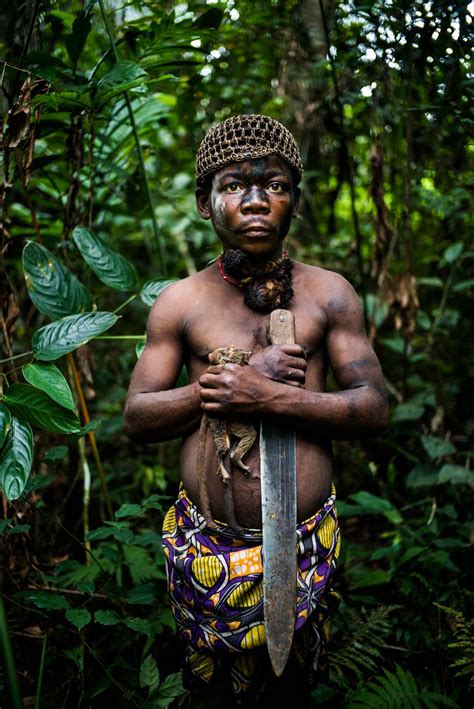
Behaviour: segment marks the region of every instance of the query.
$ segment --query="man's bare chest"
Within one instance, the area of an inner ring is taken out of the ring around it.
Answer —
[[[186,328],[186,344],[191,358],[207,363],[209,353],[216,349],[232,345],[236,348],[252,352],[269,345],[268,336],[268,315],[253,312],[242,303],[235,300],[231,303],[224,301],[201,302],[192,312]],[[293,305],[291,309],[295,317],[295,330],[296,342],[304,348],[309,359],[322,347],[326,331],[327,323],[323,310],[313,304],[311,308],[301,306]]]

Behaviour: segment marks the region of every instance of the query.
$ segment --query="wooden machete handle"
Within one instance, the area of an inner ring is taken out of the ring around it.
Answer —
[[[270,313],[268,324],[267,338],[270,344],[280,345],[285,344],[295,344],[295,319],[293,315],[289,310],[283,309],[276,309]]]

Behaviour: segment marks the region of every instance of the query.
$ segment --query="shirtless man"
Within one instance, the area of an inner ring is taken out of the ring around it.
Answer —
[[[188,686],[197,678],[215,682],[215,655],[238,656],[265,643],[254,608],[261,614],[261,566],[240,579],[239,594],[249,591],[249,580],[259,586],[250,616],[250,600],[231,602],[227,581],[234,576],[232,552],[214,545],[231,535],[223,484],[216,474],[215,450],[208,444],[205,463],[212,516],[221,525],[222,539],[206,529],[196,471],[201,414],[252,422],[258,431],[261,418],[271,417],[297,432],[297,521],[304,526],[322,509],[316,528],[330,511],[326,533],[320,535],[332,569],[338,549],[337,521],[331,487],[332,476],[331,439],[350,439],[379,434],[387,426],[387,402],[380,365],[365,336],[362,310],[356,293],[342,276],[322,268],[291,262],[283,251],[283,243],[298,208],[302,167],[294,138],[280,123],[264,116],[236,116],[209,130],[198,152],[196,203],[200,216],[211,221],[223,248],[224,258],[188,278],[168,287],[157,299],[149,315],[146,346],[134,370],[125,411],[127,433],[136,441],[153,442],[182,437],[180,507],[172,507],[165,520],[164,537],[172,605],[181,635],[188,641]],[[255,537],[262,524],[258,438],[244,459],[251,471],[248,477],[232,465],[232,487],[237,523]],[[287,307],[295,316],[297,345],[268,346],[267,338],[267,313],[276,307]],[[209,366],[208,355],[217,348],[231,346],[252,352],[248,365],[226,364]],[[244,684],[242,663],[231,677],[236,697]],[[325,389],[328,366],[332,369],[340,391],[327,393]],[[190,552],[183,533],[193,525],[192,567],[186,567]],[[189,385],[174,388],[183,363],[187,368]],[[247,629],[234,644],[232,618]],[[246,539],[237,562],[248,547],[261,552],[261,535],[256,547]],[[309,604],[301,618],[315,617],[320,610]],[[261,679],[247,696],[261,694],[266,681]],[[240,603],[241,615],[225,617],[225,613]],[[218,594],[227,598],[227,609],[221,618],[217,609],[224,603]],[[232,549],[244,538],[234,534]],[[188,594],[174,592],[189,584]],[[306,595],[315,598],[313,585]],[[277,288],[286,279],[285,289]]]

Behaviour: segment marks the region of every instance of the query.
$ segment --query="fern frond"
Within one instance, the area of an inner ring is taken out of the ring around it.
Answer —
[[[388,618],[389,614],[394,610],[394,606],[382,606],[359,615],[355,610],[347,607],[339,611],[339,615],[344,624],[334,638],[335,647],[331,650],[330,663],[332,677],[340,684],[347,686],[360,679],[368,674],[377,672],[383,658],[381,649],[392,632],[392,626]]]
[[[436,602],[435,605],[447,614],[451,620],[454,627],[454,631],[455,641],[448,644],[448,648],[455,650],[459,656],[448,666],[456,671],[453,677],[463,677],[468,676],[470,686],[474,688],[474,643],[473,639],[474,629],[474,619],[466,619],[461,611],[444,606]]]
[[[419,688],[412,673],[404,670],[397,664],[395,673],[391,672],[386,669],[383,670],[384,674],[374,678],[354,692],[346,706],[350,709],[401,709],[436,709],[440,707],[450,707],[454,709],[459,709],[459,705],[448,697],[438,693],[424,690]]]

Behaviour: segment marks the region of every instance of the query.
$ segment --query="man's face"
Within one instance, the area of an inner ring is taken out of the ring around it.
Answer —
[[[237,248],[251,255],[273,258],[280,256],[282,251],[282,243],[288,232],[292,217],[297,214],[298,202],[298,190],[294,190],[291,170],[284,160],[274,154],[267,157],[231,163],[214,173],[210,192],[198,187],[196,191],[197,209],[203,218],[211,219],[215,230],[225,249]]]

